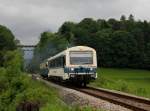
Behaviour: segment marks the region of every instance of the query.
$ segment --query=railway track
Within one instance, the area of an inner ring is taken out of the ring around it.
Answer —
[[[150,111],[150,99],[139,97],[131,95],[130,95],[123,93],[116,92],[109,90],[99,88],[101,89],[97,89],[92,87],[88,87],[86,88],[74,88],[77,90],[84,93],[94,96],[98,98],[100,98],[111,102],[115,104],[118,104],[127,108],[131,109],[135,111]]]
[[[124,93],[123,93],[116,91],[109,90],[100,88],[96,89],[98,88],[89,87],[83,88],[85,87],[80,88],[72,86],[70,86],[63,84],[57,83],[55,84],[61,85],[68,88],[74,89],[78,91],[82,92],[95,97],[98,98],[102,98],[100,99],[106,100],[112,103],[117,104],[118,104],[125,107],[133,110],[134,111],[150,111],[150,99],[136,96]]]

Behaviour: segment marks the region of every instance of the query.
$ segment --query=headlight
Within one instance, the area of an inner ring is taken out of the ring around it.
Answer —
[[[74,68],[71,68],[71,71],[74,71]]]
[[[91,72],[93,69],[94,68],[90,68]]]
[[[93,74],[92,73],[91,77],[95,78],[95,75]]]
[[[70,77],[75,77],[75,75],[71,74]]]

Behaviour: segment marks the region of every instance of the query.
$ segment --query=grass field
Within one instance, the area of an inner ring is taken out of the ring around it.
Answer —
[[[150,98],[150,71],[144,70],[125,69],[121,69],[105,68],[100,68],[97,70],[98,76],[98,77],[96,81],[90,84],[97,87],[101,87],[111,89],[113,89],[129,93]]]

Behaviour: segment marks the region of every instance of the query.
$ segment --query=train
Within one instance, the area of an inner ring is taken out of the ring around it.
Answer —
[[[40,65],[40,73],[42,77],[50,78],[54,78],[58,80],[66,82],[67,81],[71,82],[74,84],[76,84],[82,86],[86,86],[91,81],[95,80],[97,77],[96,68],[97,70],[97,57],[95,49],[92,48],[87,46],[73,46],[75,47],[68,48],[65,50],[59,53],[52,57],[48,58],[43,62]]]

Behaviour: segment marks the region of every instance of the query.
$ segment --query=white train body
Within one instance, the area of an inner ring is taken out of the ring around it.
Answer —
[[[45,72],[41,74],[44,76],[49,77],[56,77],[60,78],[65,81],[66,80],[71,80],[77,82],[83,83],[86,84],[90,82],[90,80],[98,78],[97,77],[97,72],[96,74],[97,64],[97,60],[96,51],[92,48],[85,46],[76,46],[74,47],[68,48],[68,49],[54,56],[47,59],[44,63],[40,64],[40,68],[43,70],[43,69],[46,70],[42,72]]]

